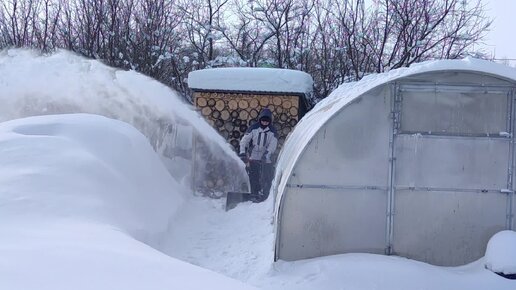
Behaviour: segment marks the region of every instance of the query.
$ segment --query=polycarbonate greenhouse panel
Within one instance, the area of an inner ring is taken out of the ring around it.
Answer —
[[[479,71],[468,71],[453,69],[448,69],[409,75],[404,77],[403,80],[415,83],[422,83],[445,84],[449,83],[460,84],[467,84],[479,86],[497,86],[501,87],[506,86],[513,86],[513,83],[509,79],[500,77],[499,75],[491,73],[487,73]],[[500,66],[491,62],[490,62],[489,65]]]
[[[506,194],[500,193],[445,192],[427,191],[416,191],[407,190],[395,192],[395,209],[393,235],[394,254],[442,266],[454,266],[463,265],[475,261],[484,255],[487,243],[491,236],[497,232],[505,229],[506,217]]]
[[[383,254],[385,249],[386,201],[386,191],[374,190],[341,190],[297,188],[289,188],[286,193],[280,218],[281,226],[280,230],[279,259],[286,260],[294,260],[350,252],[359,252]]]
[[[420,85],[414,84],[412,85],[401,85],[402,106],[401,131],[406,132],[417,132],[434,134],[461,135],[479,135],[483,134],[498,135],[502,132],[509,132],[507,121],[508,109],[508,98],[509,92],[508,88],[470,86]]]
[[[480,60],[467,59],[429,62],[380,74],[368,75],[358,82],[344,84],[315,106],[298,124],[287,141],[278,163],[276,200],[277,226],[276,259],[294,260],[333,254],[363,252],[399,255],[438,265],[462,265],[476,260],[484,255],[487,241],[494,233],[511,227],[515,230],[516,197],[512,191],[516,178],[513,129],[516,123],[515,109],[516,69]]]
[[[389,145],[390,126],[388,119],[390,112],[390,103],[387,92],[389,88],[385,88],[370,93],[346,108],[346,113],[338,114],[328,121],[324,129],[320,130],[306,147],[301,158],[294,168],[294,174],[288,183],[307,185],[336,185],[359,186],[387,186],[389,162],[387,152]]]
[[[468,138],[435,137],[416,135],[399,135],[396,140],[396,186],[413,187],[447,188],[462,189],[499,190],[507,188],[509,161],[509,153],[510,139]]]

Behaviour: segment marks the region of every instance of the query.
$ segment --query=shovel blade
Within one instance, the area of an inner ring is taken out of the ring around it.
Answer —
[[[226,202],[226,206],[225,210],[227,211],[236,207],[239,203],[249,201],[257,202],[261,201],[260,197],[262,196],[252,194],[247,192],[228,192],[227,195]]]

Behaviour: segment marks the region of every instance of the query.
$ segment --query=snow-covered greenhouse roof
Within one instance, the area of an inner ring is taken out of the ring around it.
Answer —
[[[313,89],[313,78],[308,74],[301,71],[285,69],[267,68],[213,68],[194,71],[189,73],[188,78],[188,84],[190,89],[197,90],[253,92],[295,93],[309,95]]]
[[[401,68],[384,73],[368,75],[358,82],[345,83],[341,85],[327,97],[321,101],[301,119],[285,143],[277,163],[276,178],[280,182],[276,189],[277,197],[276,207],[279,206],[282,194],[288,181],[288,178],[295,165],[308,143],[324,124],[346,106],[367,92],[377,87],[402,78],[418,74],[443,71],[453,71],[474,72],[496,76],[511,80],[516,81],[516,69],[503,65],[488,61],[471,58],[467,58],[460,60],[443,60],[429,61],[412,65],[407,68]]]

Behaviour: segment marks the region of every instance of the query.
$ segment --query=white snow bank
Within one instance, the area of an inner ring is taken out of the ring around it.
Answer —
[[[313,89],[313,78],[308,74],[301,71],[285,69],[265,68],[255,68],[241,67],[239,68],[219,68],[199,70],[190,72],[188,76],[188,84],[191,89],[231,91],[277,92],[310,94]]]
[[[70,217],[111,224],[136,237],[142,238],[158,234],[166,231],[169,220],[181,205],[188,189],[181,187],[168,173],[160,160],[144,136],[128,124],[96,115],[77,114],[75,115],[56,115],[32,117],[0,123],[0,197],[3,205],[0,214],[0,220],[7,222],[18,222],[25,219],[36,220],[43,218],[66,218]]]
[[[104,224],[84,223],[74,220],[54,220],[44,219],[45,221],[0,227],[0,289],[47,290],[111,290],[116,289],[131,290],[154,289],[192,289],[203,290],[207,289],[228,290],[253,289],[252,287],[207,270],[167,256],[141,243],[117,229]]]
[[[249,287],[211,272],[169,257],[141,242],[156,246],[163,237],[163,233],[168,230],[170,221],[182,203],[186,189],[180,186],[169,174],[144,136],[128,124],[96,115],[78,114],[31,117],[0,123],[0,244],[0,289],[48,290],[117,289],[244,289]]]
[[[396,290],[455,290],[459,289],[478,290],[494,289],[501,290],[508,290],[515,289],[516,284],[514,281],[502,278],[483,268],[482,263],[477,262],[465,266],[451,268],[434,266],[424,263],[399,257],[368,254],[343,254],[293,262],[278,261],[275,265],[273,275],[263,280],[260,286],[272,290],[280,290],[290,289],[295,290],[322,289]]]
[[[487,245],[485,257],[485,264],[487,268],[494,272],[498,273],[502,273],[507,275],[512,274],[516,274],[516,232],[514,231],[507,230],[499,232],[492,237],[489,241]]]

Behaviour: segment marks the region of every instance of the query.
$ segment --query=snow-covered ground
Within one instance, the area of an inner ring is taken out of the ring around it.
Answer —
[[[66,114],[24,118],[0,123],[0,289],[111,289],[286,289],[385,289],[389,290],[438,289],[491,289],[516,290],[516,281],[503,278],[486,269],[486,258],[491,269],[511,270],[514,264],[503,258],[515,254],[514,232],[503,232],[490,242],[490,255],[464,267],[438,267],[403,258],[366,254],[347,254],[293,262],[273,262],[274,238],[273,222],[274,206],[272,199],[260,204],[245,203],[228,212],[223,209],[224,199],[209,199],[195,196],[171,175],[145,136],[127,123],[92,114]],[[20,70],[24,73],[17,76],[22,81],[9,85],[31,91],[31,98],[25,99],[23,93],[11,97],[11,110],[30,106],[35,94],[31,85],[30,70]],[[0,74],[0,100],[10,99],[4,88],[7,84]],[[136,77],[130,85],[144,91],[147,83],[139,83]],[[128,100],[118,95],[108,97],[122,103]],[[36,100],[44,103],[48,94],[41,90],[42,97]],[[134,111],[136,120],[146,113]],[[61,91],[66,91],[68,84],[62,83]],[[96,78],[112,77],[97,74]],[[67,113],[75,113],[68,107]],[[90,102],[99,101],[93,97]]]
[[[157,250],[159,242],[166,233],[172,219],[185,200],[188,191],[172,178],[144,136],[128,124],[96,115],[73,114],[69,115],[31,117],[0,123],[0,238],[0,289],[227,289],[247,289],[244,284],[170,257]]]
[[[346,254],[292,262],[279,261],[273,264],[273,228],[272,223],[273,205],[271,199],[261,204],[245,203],[228,212],[223,212],[223,202],[219,200],[208,200],[200,198],[194,198],[189,200],[173,223],[175,228],[170,231],[162,251],[170,255],[189,262],[264,289],[355,289],[370,290],[383,289],[390,290],[435,289],[516,289],[516,282],[502,278],[485,268],[483,259],[471,264],[460,267],[439,267],[400,257],[365,254]],[[511,232],[511,236],[514,240],[516,233]],[[514,254],[516,244],[512,246]]]

